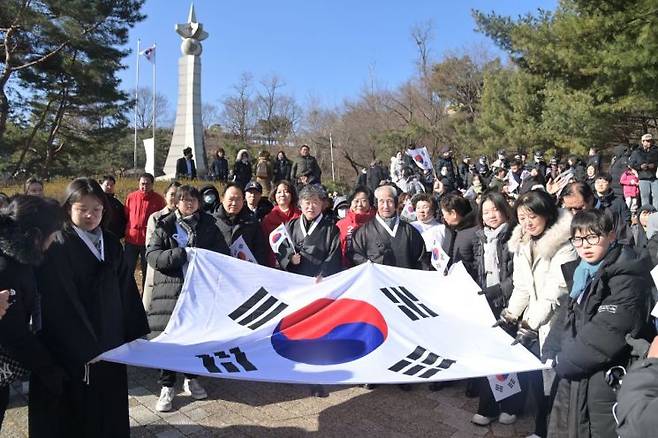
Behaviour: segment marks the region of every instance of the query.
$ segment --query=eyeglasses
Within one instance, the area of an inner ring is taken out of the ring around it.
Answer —
[[[601,239],[601,235],[590,234],[583,237],[573,237],[569,239],[574,247],[582,247],[585,241],[590,245],[594,246],[598,244]]]
[[[586,209],[586,206],[584,205],[577,207],[564,207],[565,209],[569,211],[573,214],[575,215],[577,213]]]

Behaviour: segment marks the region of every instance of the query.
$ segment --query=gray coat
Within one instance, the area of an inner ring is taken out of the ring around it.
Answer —
[[[616,411],[618,421],[617,432],[621,438],[640,438],[654,436],[658,430],[658,358],[648,358],[635,364],[625,377],[617,398],[618,405]]]

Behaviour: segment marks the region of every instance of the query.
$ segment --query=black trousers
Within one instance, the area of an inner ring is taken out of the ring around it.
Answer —
[[[8,405],[10,388],[8,384],[5,386],[0,388],[0,430],[2,429],[2,425],[7,407]]]
[[[145,246],[136,245],[128,243],[125,243],[124,256],[128,267],[130,272],[134,272],[137,265],[138,257],[140,260],[140,268],[142,275],[142,289],[145,283],[147,263],[145,253]]]
[[[160,372],[160,376],[158,382],[161,386],[168,387],[172,387],[175,385],[177,374],[175,371],[166,370],[162,369]],[[188,379],[193,379],[198,377],[197,375],[189,374],[183,374]]]
[[[498,402],[496,402],[487,378],[481,378],[477,379],[477,386],[479,393],[479,402],[477,414],[487,417],[496,417],[503,412],[512,415],[517,415],[521,413],[523,409],[525,401],[525,397],[527,389],[521,383],[522,379],[519,377],[521,388],[521,392],[517,393]]]

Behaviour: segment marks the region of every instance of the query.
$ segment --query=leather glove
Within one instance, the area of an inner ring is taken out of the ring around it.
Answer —
[[[517,332],[517,336],[511,345],[521,344],[528,349],[532,344],[538,340],[538,331],[533,329],[529,327],[526,321],[522,321],[519,325]]]
[[[495,286],[486,287],[485,289],[478,292],[478,295],[484,295],[489,299],[494,299],[498,297],[502,294],[502,291],[499,285],[493,285]]]
[[[500,314],[499,318],[496,322],[492,327],[499,327],[508,328],[515,327],[517,323],[517,319],[512,316],[507,309],[503,309]]]

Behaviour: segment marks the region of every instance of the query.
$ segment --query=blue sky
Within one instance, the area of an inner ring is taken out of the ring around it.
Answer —
[[[448,51],[458,51],[484,44],[497,54],[489,40],[475,32],[470,10],[476,9],[514,16],[542,9],[554,9],[558,0],[482,0],[466,1],[424,0],[420,1],[362,0],[282,0],[278,1],[196,0],[194,4],[198,20],[210,36],[203,44],[202,65],[202,100],[219,106],[220,99],[229,94],[242,72],[252,72],[255,82],[272,74],[278,75],[286,84],[282,92],[294,95],[302,105],[311,97],[328,107],[339,105],[346,99],[355,98],[372,76],[380,87],[394,88],[407,80],[414,74],[417,49],[410,36],[411,26],[433,20],[434,36],[430,43],[433,58],[438,59]],[[147,0],[143,10],[147,18],[130,31],[130,47],[136,48],[137,39],[141,38],[143,48],[157,43],[157,90],[169,99],[171,110],[175,109],[177,90],[177,61],[180,55],[180,39],[174,30],[174,24],[186,22],[190,3],[186,0]],[[135,54],[125,59],[126,68],[120,75],[124,89],[133,88],[135,83]],[[142,58],[140,65],[140,86],[151,87],[151,66]]]

